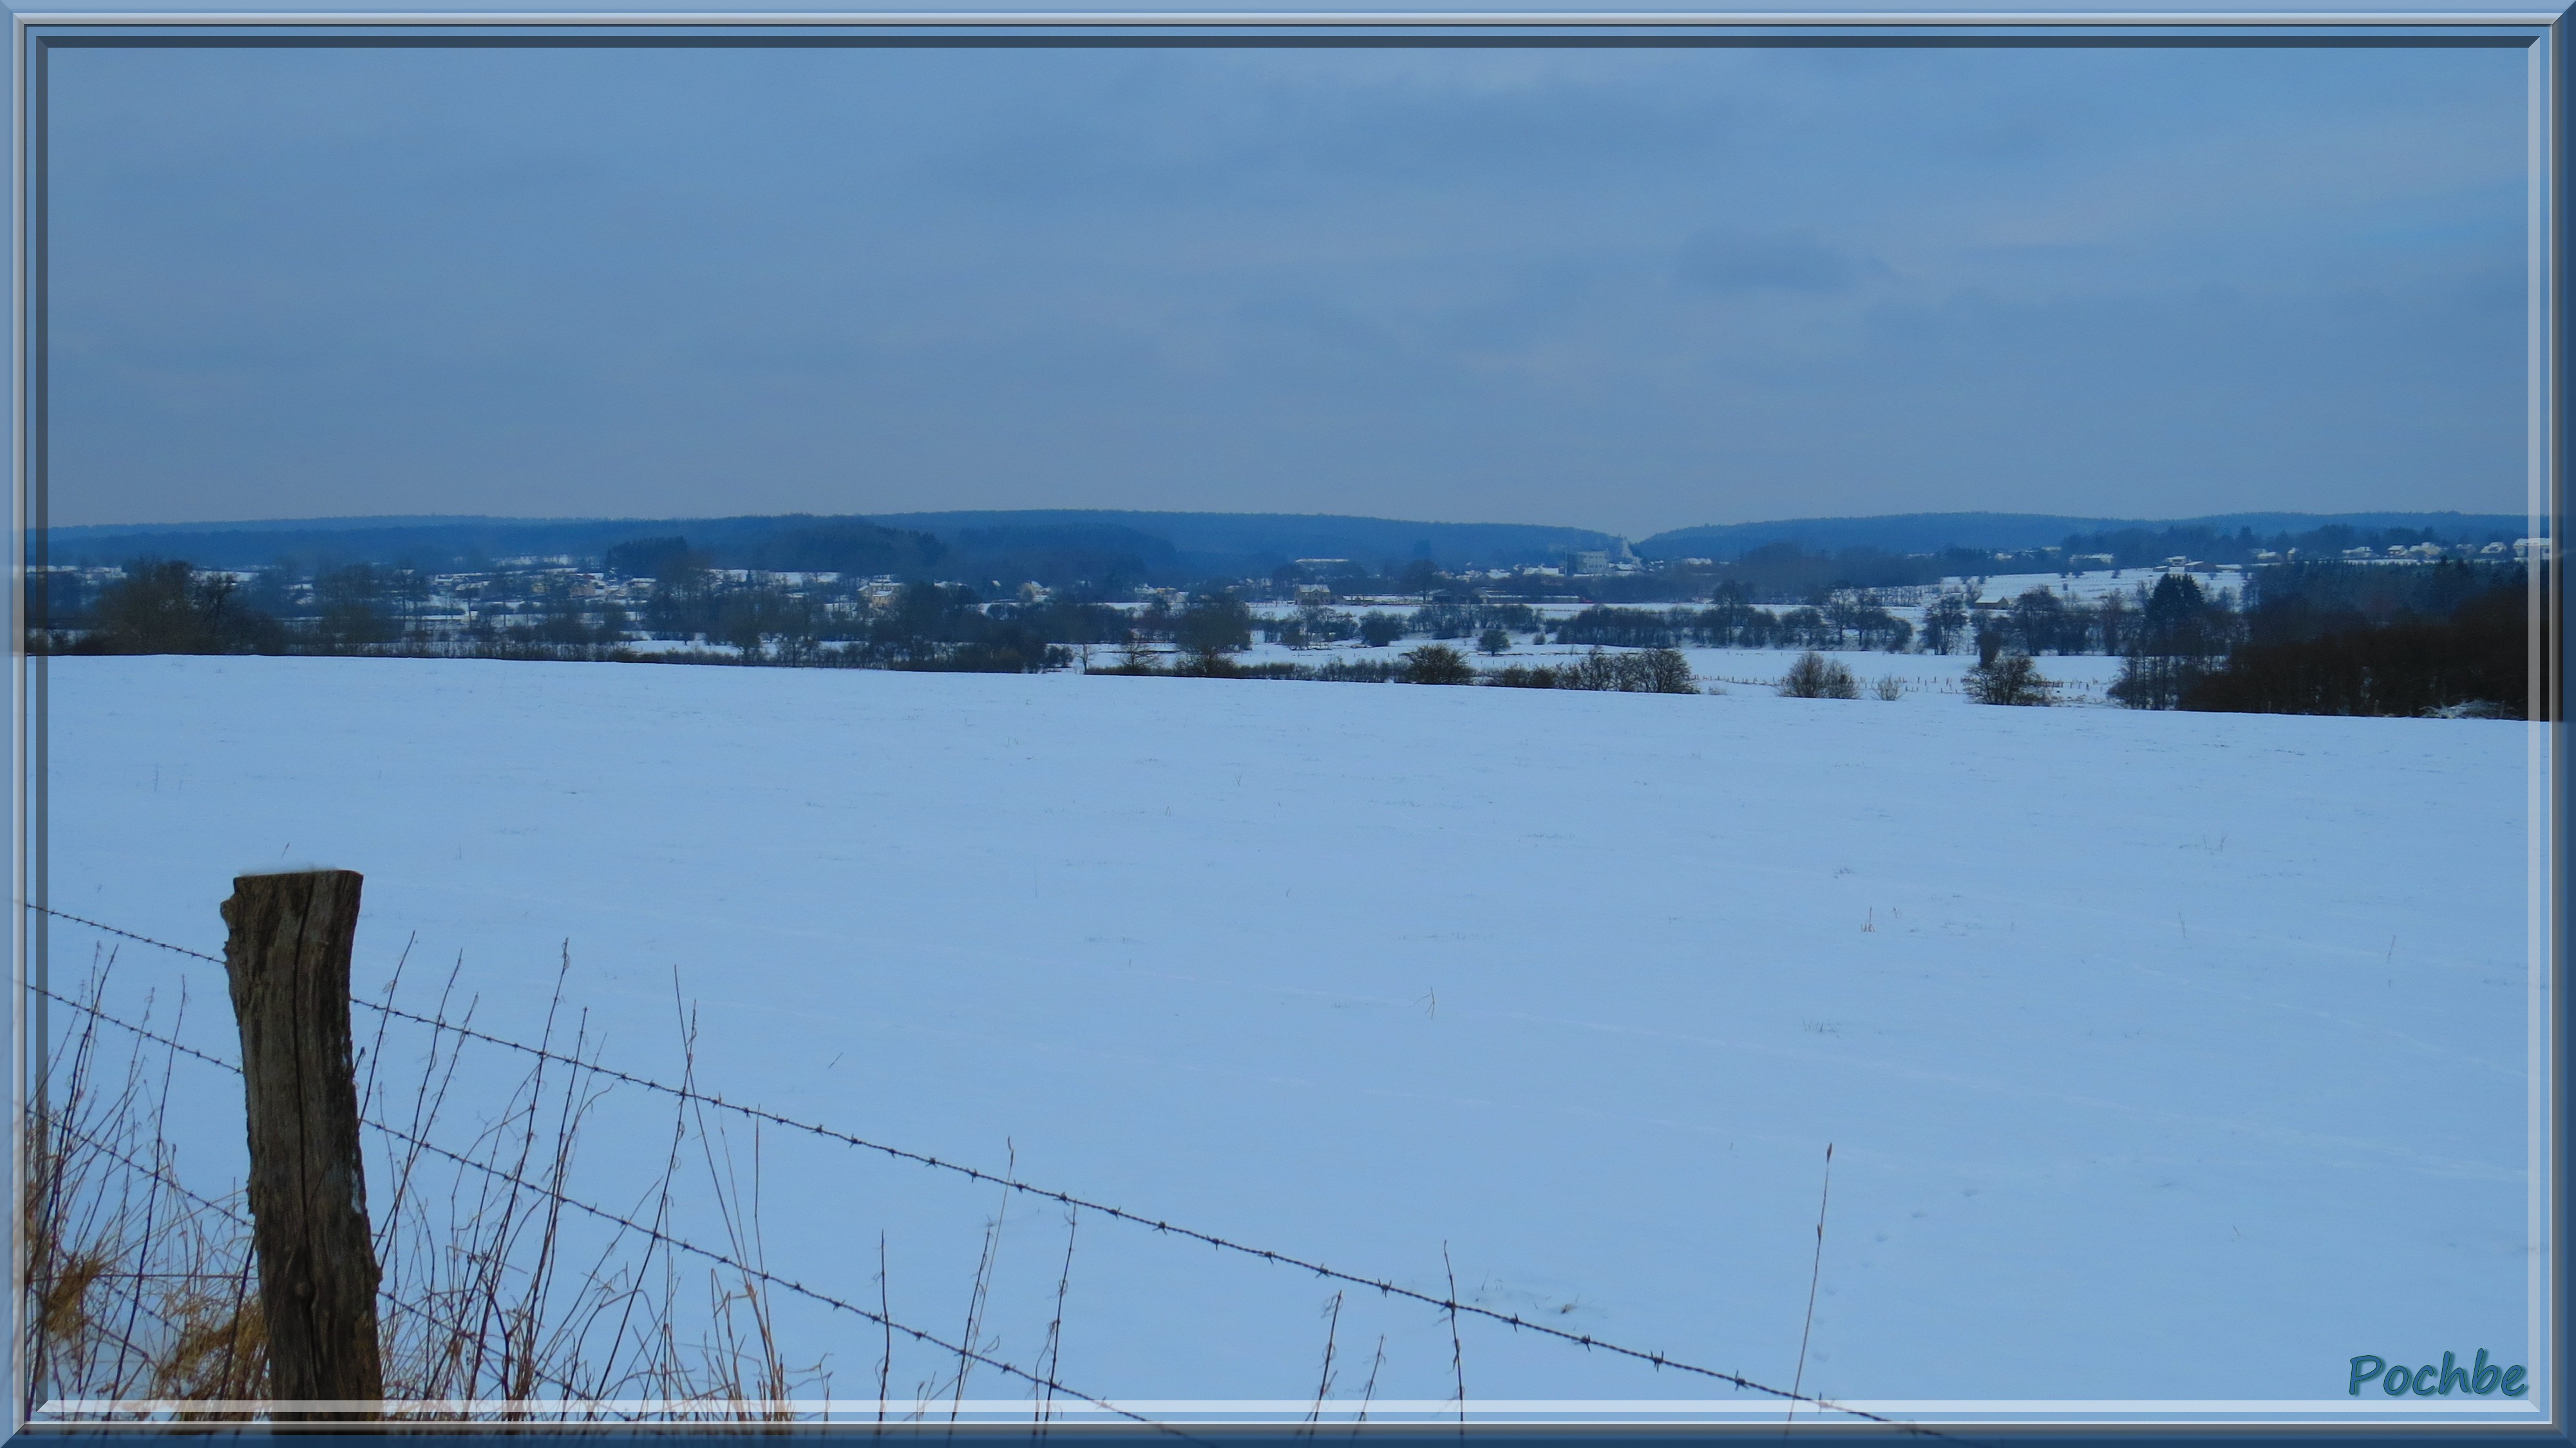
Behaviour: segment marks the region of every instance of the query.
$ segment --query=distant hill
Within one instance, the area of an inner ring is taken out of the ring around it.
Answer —
[[[2073,535],[2203,528],[2230,536],[2248,528],[2258,536],[2304,533],[2336,524],[2364,533],[2396,529],[2426,529],[2460,542],[2523,536],[2530,523],[2521,515],[2479,515],[2450,512],[2388,512],[2341,514],[2249,513],[2162,520],[2117,519],[2017,513],[1965,512],[1846,518],[1813,518],[1687,528],[1654,535],[1634,547],[1641,556],[1652,558],[1708,557],[1725,561],[1770,544],[1791,543],[1815,552],[1867,547],[1892,554],[1936,553],[1952,547],[2001,551],[2060,545]]]
[[[720,563],[730,566],[910,574],[936,566],[944,547],[926,534],[885,527],[865,519],[790,515],[687,520],[341,519],[209,524],[157,529],[125,526],[57,528],[29,543],[38,560],[58,564],[118,564],[137,557],[179,558],[206,567],[245,569],[281,565],[298,570],[366,563],[445,569],[479,568],[501,558],[565,556],[595,564],[617,543],[679,535]]]
[[[301,570],[357,562],[465,569],[512,556],[568,556],[596,563],[618,543],[677,536],[723,566],[825,569],[1009,583],[1030,579],[1052,583],[1078,578],[1184,584],[1212,577],[1259,576],[1298,558],[1348,558],[1371,567],[1422,557],[1455,567],[1550,563],[1571,549],[1604,547],[1611,535],[1591,530],[1508,524],[1459,524],[1320,515],[1031,510],[828,517],[797,515],[708,519],[540,520],[486,518],[326,519],[155,527],[126,525],[53,529],[42,541],[42,562],[115,565],[141,556],[180,558],[206,567],[253,568],[281,564]]]
[[[1606,548],[1613,535],[1588,529],[1514,524],[1448,523],[1331,515],[1055,510],[1017,510],[845,516],[783,515],[685,519],[354,518],[58,528],[30,540],[31,562],[116,565],[141,557],[177,558],[208,567],[313,569],[360,562],[441,570],[481,568],[503,558],[567,556],[595,566],[618,544],[678,538],[718,566],[930,577],[976,583],[1192,584],[1211,578],[1259,577],[1300,558],[1345,558],[1374,569],[1422,557],[1451,568],[1557,563],[1571,550]],[[2005,513],[1951,513],[1787,520],[1683,529],[1656,535],[1635,546],[1647,558],[1709,557],[1726,561],[1777,543],[1828,554],[1854,548],[1901,554],[2033,548],[2130,532],[2127,552],[2161,545],[2167,533],[2204,529],[2223,536],[2301,534],[2338,524],[2360,534],[2423,529],[2457,542],[2519,536],[2528,526],[2520,516],[2447,513],[2243,514],[2155,521]]]
[[[104,538],[157,534],[192,534],[247,531],[258,532],[369,531],[426,527],[518,526],[531,521],[479,515],[378,515],[374,516],[202,522],[182,524],[141,524],[85,525],[53,530],[59,535]],[[614,521],[601,519],[548,519],[549,524],[572,524]]]
[[[1332,515],[1046,510],[877,515],[876,522],[930,533],[967,558],[1000,550],[996,538],[1008,536],[1018,547],[1044,537],[1098,538],[1113,530],[1124,536],[1157,539],[1168,545],[1170,564],[1193,578],[1258,576],[1299,558],[1346,558],[1372,567],[1426,557],[1450,567],[1533,565],[1558,562],[1569,549],[1606,547],[1612,535],[1585,529],[1512,524],[1444,523]]]

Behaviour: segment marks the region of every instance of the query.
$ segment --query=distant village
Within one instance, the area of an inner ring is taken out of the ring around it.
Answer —
[[[924,533],[810,528],[728,552],[676,535],[624,539],[595,554],[524,554],[445,567],[319,558],[244,569],[141,556],[119,563],[38,564],[29,571],[28,648],[42,654],[218,653],[359,655],[995,672],[1061,671],[1695,692],[1753,668],[1713,657],[1730,651],[1793,650],[1809,655],[1779,681],[1784,691],[1856,698],[1857,677],[1821,656],[1854,652],[1957,656],[1971,672],[1953,682],[1985,703],[2061,703],[2041,660],[2086,654],[2119,662],[2096,700],[2138,707],[2365,714],[2521,710],[2528,697],[2529,580],[2553,561],[2547,539],[2402,536],[2362,542],[2334,527],[2298,539],[2134,530],[2019,550],[1818,551],[1779,541],[1728,558],[1643,556],[1624,539],[1565,550],[1546,562],[1445,566],[1419,545],[1404,559],[1296,556],[1255,575],[1155,579],[1125,555],[1087,560],[1046,552],[951,554]],[[761,567],[762,559],[832,557],[913,557],[912,568]]]
[[[826,616],[859,621],[895,610],[910,580],[890,573],[695,567],[684,580],[621,570],[595,559],[551,555],[498,558],[482,569],[432,572],[361,563],[299,577],[284,569],[195,569],[198,580],[220,580],[244,606],[284,619],[309,618],[354,606],[381,617],[382,627],[359,631],[449,641],[502,631],[578,607],[589,626],[634,649],[729,647],[706,629],[655,625],[656,602],[681,589],[709,592],[756,590],[806,602]],[[1348,558],[1299,558],[1263,577],[1205,581],[1194,587],[1140,584],[1113,596],[1031,580],[983,579],[973,604],[988,611],[1048,604],[1070,591],[1089,604],[1134,614],[1185,608],[1193,595],[1221,587],[1264,614],[1319,607],[1416,608],[1433,604],[1518,603],[1546,613],[1569,614],[1601,603],[1679,601],[1633,595],[1663,593],[1709,598],[1729,573],[1760,572],[1709,558],[1642,559],[1623,538],[1604,549],[1569,550],[1559,564],[1443,570],[1423,559],[1375,569]],[[2122,576],[2137,573],[2106,552],[2073,553],[2052,547],[1974,555],[1993,571],[1875,587],[1839,585],[1799,600],[1778,589],[1745,588],[1746,601],[1834,603],[1914,607],[1942,587],[2007,575]],[[2520,565],[2551,556],[2546,538],[2476,543],[2417,542],[2331,550],[2253,549],[2252,567],[2315,562],[2408,566],[2445,561]],[[126,565],[31,566],[31,610],[46,641],[59,650],[78,645],[94,601],[128,574]],[[2154,572],[2191,572],[2240,588],[2249,566],[2174,554],[2145,566]],[[1978,597],[1970,608],[2006,609],[2011,599]],[[1637,588],[1660,580],[1674,589]]]

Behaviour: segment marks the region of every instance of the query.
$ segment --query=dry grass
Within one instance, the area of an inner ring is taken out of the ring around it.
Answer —
[[[451,1112],[463,1045],[450,972],[425,1054],[399,1081],[387,1075],[383,1032],[362,1055],[363,1111],[414,1141],[386,1135],[390,1189],[374,1209],[387,1415],[419,1421],[526,1418],[528,1401],[571,1404],[569,1419],[777,1421],[820,1370],[793,1368],[782,1353],[766,1283],[748,1271],[683,1269],[666,1241],[676,1194],[688,1183],[713,1200],[727,1257],[761,1270],[759,1140],[739,1162],[727,1135],[692,1102],[678,1109],[660,1174],[637,1215],[653,1233],[614,1228],[575,1242],[563,1204],[586,1118],[607,1089],[595,1071],[539,1059],[451,1159],[424,1149]],[[79,1022],[29,1108],[24,1216],[31,1317],[24,1410],[82,1402],[81,1418],[178,1420],[261,1416],[269,1377],[248,1211],[238,1188],[205,1194],[183,1185],[165,1128],[177,1051],[138,1040],[122,1047],[99,1017],[114,959],[97,965],[77,997]],[[580,1019],[563,1020],[560,974],[541,1045],[580,1062],[592,1046]],[[694,1021],[683,1017],[683,1048],[694,1075]]]
[[[257,1396],[267,1377],[266,1344],[252,1272],[246,1213],[237,1194],[218,1198],[191,1193],[177,1178],[174,1153],[162,1133],[175,1061],[164,1055],[156,1081],[144,1052],[103,1062],[99,1022],[87,1015],[37,1098],[24,1140],[26,1193],[22,1208],[30,1303],[28,1411],[44,1397],[199,1402]],[[92,974],[87,994],[94,1002],[107,984],[105,967]]]

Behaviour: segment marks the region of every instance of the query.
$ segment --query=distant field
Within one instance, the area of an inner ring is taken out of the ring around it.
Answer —
[[[2527,728],[2520,723],[1979,708],[1929,686],[1897,703],[1786,700],[1756,686],[1700,697],[1159,679],[332,659],[82,658],[50,660],[48,871],[55,906],[207,950],[235,870],[305,860],[367,872],[359,990],[376,990],[409,940],[406,1000],[456,971],[488,1029],[532,1036],[557,967],[611,1065],[676,1073],[675,993],[699,1011],[698,1078],[732,1097],[1079,1192],[1234,1238],[1444,1291],[1443,1244],[1472,1300],[1784,1385],[1795,1371],[1826,1145],[1835,1165],[1807,1389],[1869,1400],[2342,1398],[2348,1357],[2526,1352]],[[1299,1274],[1086,1218],[1069,1278],[1062,1372],[1095,1393],[1303,1400],[1315,1391],[1330,1288]],[[766,1260],[874,1304],[880,1230],[893,1309],[954,1332],[999,1194],[837,1147],[762,1135]],[[1462,1336],[1469,1396],[1721,1400],[1709,1385],[1470,1321]],[[1453,1392],[1449,1326],[1435,1312],[1354,1294],[1342,1309],[1337,1396],[1355,1397],[1382,1334],[1381,1399],[1443,1400]],[[1024,1362],[1045,1334],[1066,1242],[1062,1213],[1020,1201],[1006,1215],[987,1330]],[[600,1106],[576,1184],[627,1204],[672,1140],[667,1106],[614,1093]],[[218,972],[128,946],[112,991],[167,1013],[187,980],[186,1036],[222,1049],[231,1027]],[[232,1086],[181,1077],[190,1169],[220,1179],[241,1151]],[[878,1338],[827,1313],[782,1318],[801,1354],[829,1353],[839,1396],[874,1396]],[[1954,676],[1962,657],[1842,655],[1863,678]],[[1698,653],[1703,676],[1774,677],[1794,655]],[[87,966],[96,935],[55,926],[55,979]],[[936,1366],[897,1356],[897,1392]]]
[[[1939,654],[1838,651],[1832,654],[1866,685],[1893,675],[1918,704],[1936,699],[1965,704],[1962,680],[1978,659],[1970,642],[1961,653]],[[1699,681],[1720,690],[1760,689],[1774,684],[1802,651],[1795,649],[1684,649]],[[2158,576],[2156,570],[2098,570],[2069,577],[2052,574],[1995,576],[1980,585],[1981,598],[2012,599],[2031,587],[2043,587],[2089,604],[2110,593],[2129,594]],[[2113,655],[2048,655],[2039,660],[2041,675],[2058,685],[2053,698],[2065,705],[2111,706],[2105,689],[2119,674],[2121,660]],[[1352,641],[1296,649],[1261,642],[1236,657],[1244,664],[1290,662],[1317,665],[1334,658],[1392,660],[1430,640],[1411,638],[1372,650]],[[1515,664],[1559,664],[1590,651],[1578,646],[1533,646],[1518,635],[1504,655],[1479,654],[1473,638],[1450,640],[1448,645],[1470,654],[1478,667],[1489,670]],[[1373,607],[1406,616],[1416,605],[1410,598],[1378,601],[1355,600],[1342,605],[1344,612],[1365,613]],[[1541,604],[1534,610],[1554,623],[1583,612],[1586,604]],[[1255,606],[1256,616],[1282,619],[1298,612],[1293,605],[1272,603]],[[2211,581],[2216,589],[2242,586],[2240,572],[2222,569]],[[1097,666],[1116,662],[1117,650],[1094,645],[1090,655]],[[1900,604],[1890,611],[1919,626],[1923,609]],[[1663,612],[1664,605],[1635,605],[1647,612]]]

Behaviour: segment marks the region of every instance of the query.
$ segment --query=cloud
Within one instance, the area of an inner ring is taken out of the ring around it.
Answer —
[[[49,495],[57,522],[434,511],[648,513],[1034,506],[1172,506],[1587,522],[1637,533],[1722,517],[2006,506],[2133,515],[2203,512],[2212,492],[2247,507],[2486,506],[2522,494],[2523,59],[2505,51],[985,49],[939,51],[66,51],[51,87]]]

